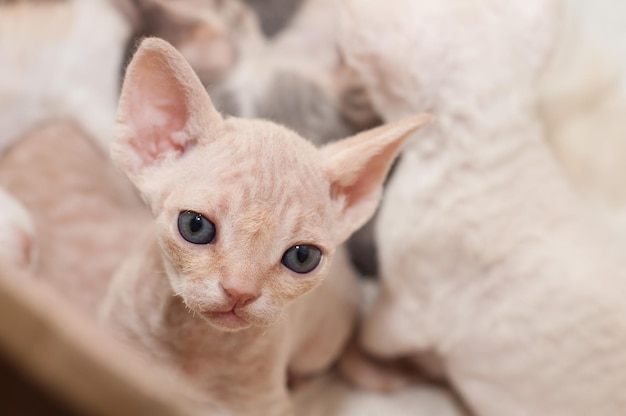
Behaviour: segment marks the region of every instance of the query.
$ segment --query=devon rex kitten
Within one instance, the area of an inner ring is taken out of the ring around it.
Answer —
[[[180,54],[167,43],[157,39],[144,39],[127,70],[119,106],[117,132],[112,143],[112,157],[140,191],[156,220],[141,249],[124,264],[114,279],[101,315],[122,337],[147,350],[153,357],[177,367],[214,399],[239,414],[288,414],[287,375],[299,376],[326,369],[337,356],[350,333],[356,309],[357,284],[353,275],[342,276],[337,268],[346,267],[345,258],[334,256],[337,246],[372,215],[377,206],[385,176],[404,140],[430,120],[428,116],[415,116],[318,149],[289,130],[264,120],[223,119],[213,106],[203,86]],[[332,266],[334,279],[323,280]]]
[[[424,354],[440,356],[441,368],[477,415],[619,416],[626,410],[626,260],[623,244],[604,228],[569,184],[544,141],[532,86],[550,54],[561,20],[558,0],[466,1],[391,0],[387,2],[344,0],[344,49],[349,61],[367,82],[374,103],[388,121],[424,109],[434,109],[438,122],[421,139],[409,142],[383,201],[377,230],[383,281],[380,300],[363,326],[362,347],[380,357],[410,357],[419,362]]]

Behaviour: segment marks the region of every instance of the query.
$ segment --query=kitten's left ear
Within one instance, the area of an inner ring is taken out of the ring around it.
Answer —
[[[128,66],[120,97],[116,130],[111,146],[111,156],[138,188],[142,188],[144,181],[150,176],[151,168],[179,158],[200,140],[219,129],[223,120],[213,105],[205,89],[192,69],[179,52],[167,42],[156,38],[148,38],[143,40]]]
[[[406,118],[359,134],[353,137],[330,144],[322,149],[326,173],[330,180],[331,186],[331,197],[339,203],[340,211],[336,229],[338,241],[343,241],[364,224],[374,213],[380,200],[384,181],[394,160],[398,154],[404,142],[415,132],[431,122],[432,116],[425,114]]]

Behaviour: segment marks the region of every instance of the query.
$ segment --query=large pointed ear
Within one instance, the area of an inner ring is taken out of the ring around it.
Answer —
[[[380,200],[384,181],[394,160],[397,156],[404,142],[415,132],[430,122],[432,117],[426,114],[420,114],[373,129],[344,140],[330,144],[323,148],[326,173],[330,180],[331,188],[331,196],[339,205],[339,216],[336,229],[339,242],[347,239],[352,233],[363,225],[374,213]]]
[[[148,178],[153,168],[165,162],[178,159],[201,140],[220,127],[223,120],[211,102],[205,89],[187,62],[168,42],[155,38],[148,38],[143,40],[127,68],[118,107],[117,124],[111,147],[111,156],[137,187],[141,189],[143,180]]]

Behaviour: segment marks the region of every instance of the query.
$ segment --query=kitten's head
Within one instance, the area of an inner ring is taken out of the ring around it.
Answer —
[[[288,129],[263,120],[223,119],[213,106],[201,83],[179,53],[165,42],[157,39],[145,39],[128,67],[120,100],[117,131],[112,146],[112,156],[140,191],[156,220],[156,229],[168,278],[175,292],[190,309],[206,318],[212,325],[225,330],[238,330],[252,325],[267,326],[279,317],[286,304],[315,287],[326,274],[336,247],[373,214],[379,201],[383,181],[392,162],[405,139],[430,120],[428,116],[416,116],[318,149]]]

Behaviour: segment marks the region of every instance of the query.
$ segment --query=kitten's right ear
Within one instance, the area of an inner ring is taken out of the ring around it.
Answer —
[[[192,69],[179,52],[167,42],[156,38],[148,38],[143,40],[128,66],[122,89],[118,108],[117,125],[111,147],[111,157],[139,188],[151,169],[162,164],[179,158],[203,138],[220,127],[223,120],[213,105],[205,89]]]

